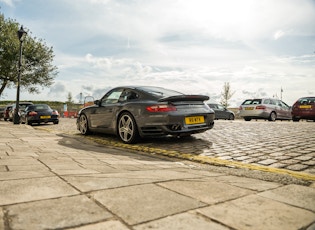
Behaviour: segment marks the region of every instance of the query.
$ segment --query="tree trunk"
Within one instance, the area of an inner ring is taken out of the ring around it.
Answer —
[[[5,89],[8,82],[7,80],[3,80],[3,82],[0,88],[0,96],[1,96],[4,90]]]

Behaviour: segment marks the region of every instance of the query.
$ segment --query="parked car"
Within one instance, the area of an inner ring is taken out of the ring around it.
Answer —
[[[261,98],[259,99],[248,99],[243,102],[239,108],[239,113],[240,117],[243,117],[245,121],[249,121],[252,119],[268,119],[269,121],[282,120],[289,120],[292,118],[291,115],[291,108],[287,104],[282,101],[278,99],[270,98]]]
[[[214,111],[208,107],[204,101],[207,101],[210,97],[202,95],[187,95],[171,90],[159,87],[132,87],[119,87],[112,89],[108,92],[99,100],[95,100],[95,105],[81,109],[79,112],[77,122],[77,129],[83,134],[88,134],[92,132],[97,132],[115,134],[125,143],[135,143],[140,137],[164,135],[185,136],[197,133],[201,133],[214,127]]]
[[[209,107],[214,110],[215,114],[215,119],[222,119],[229,120],[233,120],[235,119],[235,115],[233,111],[229,110],[225,107],[223,105],[219,104],[211,103],[213,104],[208,104]]]
[[[315,97],[302,97],[295,102],[292,107],[292,113],[291,111],[293,121],[298,121],[301,119],[313,120],[315,123]]]
[[[5,121],[9,120],[9,113],[12,109],[12,105],[7,105],[4,110],[3,117]]]
[[[31,102],[20,102],[19,105],[19,116],[21,112],[23,110],[29,105],[34,104]],[[14,103],[13,105],[12,103],[12,107],[10,111],[9,112],[9,121],[13,121],[14,118],[14,114],[16,110],[16,104]]]
[[[5,107],[0,107],[0,119],[4,118]]]
[[[31,104],[33,105],[28,105],[25,109],[21,111],[20,120],[21,123],[31,125],[35,123],[39,124],[42,123],[46,123],[51,122],[54,124],[58,124],[59,122],[59,114],[57,110],[52,109],[46,104]]]

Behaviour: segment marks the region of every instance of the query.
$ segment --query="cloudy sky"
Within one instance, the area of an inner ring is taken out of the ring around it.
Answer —
[[[54,64],[58,67],[59,73],[52,87],[43,89],[39,95],[30,95],[25,92],[21,92],[21,100],[49,100],[66,101],[69,91],[76,102],[86,96],[101,97],[109,88],[124,85],[155,85],[177,90],[189,94],[205,94],[210,96],[211,100],[219,102],[224,83],[228,82],[235,93],[230,101],[231,106],[236,107],[246,98],[259,97],[280,97],[291,106],[297,98],[304,96],[315,96],[315,0],[309,0],[176,0],[40,0],[0,0],[0,11],[7,18],[15,19],[36,37],[44,39],[48,46],[52,46],[55,54]],[[16,90],[5,90],[1,100],[15,100]]]

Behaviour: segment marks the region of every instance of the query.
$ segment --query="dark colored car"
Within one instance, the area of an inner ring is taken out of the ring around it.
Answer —
[[[239,113],[240,117],[243,117],[245,121],[249,121],[252,119],[265,119],[270,121],[281,120],[291,120],[291,107],[289,106],[281,100],[273,98],[258,98],[254,99],[248,99],[243,102],[239,108]]]
[[[9,118],[9,113],[12,109],[12,105],[7,105],[4,110],[3,117],[5,121],[9,120],[10,116]]]
[[[201,133],[214,127],[214,111],[208,107],[205,103],[210,97],[202,95],[186,95],[179,92],[158,87],[117,87],[106,93],[100,100],[96,100],[95,105],[80,109],[77,121],[77,129],[83,134],[88,134],[91,132],[97,132],[117,135],[125,143],[135,143],[139,137],[168,135],[181,136],[185,136],[197,133]]]
[[[31,102],[20,102],[19,105],[19,117],[20,115],[22,110],[23,110],[29,105],[34,104]],[[16,104],[12,104],[12,107],[10,111],[9,112],[9,121],[13,121],[14,117],[14,114],[16,110]]]
[[[233,111],[227,109],[227,108],[220,104],[208,104],[209,107],[214,110],[215,114],[215,119],[222,119],[229,120],[233,120],[235,119],[235,115]]]
[[[25,108],[26,109],[21,111],[20,119],[21,123],[31,125],[35,123],[40,124],[40,123],[44,123],[53,122],[53,124],[58,124],[59,122],[59,114],[57,110],[52,109],[46,104],[32,104],[34,105],[29,105]]]
[[[0,119],[4,118],[4,115],[5,107],[0,107]]]
[[[291,113],[292,115],[292,120],[295,121],[299,121],[300,119],[313,120],[315,123],[315,97],[303,97],[299,99],[293,104]]]

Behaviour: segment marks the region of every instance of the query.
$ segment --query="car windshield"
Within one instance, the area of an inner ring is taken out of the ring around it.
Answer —
[[[172,90],[162,88],[158,87],[139,87],[138,89],[146,92],[155,96],[160,97],[167,97],[179,95],[183,95],[182,93]]]
[[[261,104],[262,100],[263,99],[248,99],[250,100],[246,100],[241,104],[245,105],[260,104]]]

